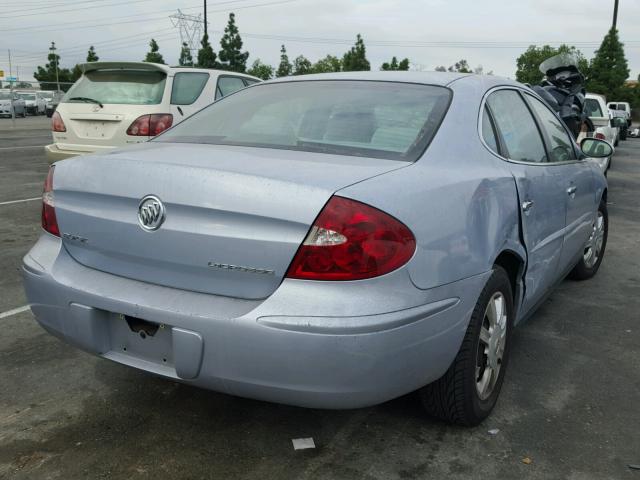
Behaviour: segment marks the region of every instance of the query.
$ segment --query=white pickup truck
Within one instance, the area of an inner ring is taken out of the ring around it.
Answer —
[[[599,94],[587,93],[585,97],[585,111],[594,126],[594,132],[593,137],[605,140],[614,146],[618,146],[619,136],[619,128],[613,123],[614,116],[607,106],[605,97]]]
[[[631,110],[630,104],[627,102],[609,102],[606,106],[610,109],[624,112],[624,116],[627,121],[627,127],[630,128],[632,123]]]

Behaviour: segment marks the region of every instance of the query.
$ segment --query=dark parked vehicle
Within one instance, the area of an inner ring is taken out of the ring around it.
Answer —
[[[61,91],[51,92],[51,95],[46,95],[47,98],[45,110],[47,117],[51,118],[61,100],[65,93]]]

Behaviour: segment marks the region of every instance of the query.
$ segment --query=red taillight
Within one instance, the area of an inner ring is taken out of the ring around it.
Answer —
[[[152,114],[150,115],[144,115],[137,118],[130,126],[127,130],[126,134],[132,136],[155,136],[172,126],[173,116],[170,114]]]
[[[57,111],[53,113],[52,118],[52,131],[57,132],[66,132],[66,127],[60,114]]]
[[[416,246],[415,239],[411,231],[397,219],[377,209],[362,203],[334,195],[324,207],[297,253],[286,275],[289,278],[315,280],[355,280],[369,278],[385,274],[394,270],[407,263],[414,254]]]
[[[606,140],[606,138],[604,134],[600,132],[598,132],[594,134],[594,138],[602,140]]]
[[[49,170],[44,185],[42,200],[43,200],[42,213],[42,226],[44,230],[56,236],[60,237],[60,233],[56,217],[53,187],[53,181],[54,167],[52,166]]]

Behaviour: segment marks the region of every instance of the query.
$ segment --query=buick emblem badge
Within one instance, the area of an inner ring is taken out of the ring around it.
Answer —
[[[166,211],[164,206],[160,199],[153,195],[147,195],[140,201],[138,209],[138,218],[140,226],[147,231],[155,231],[161,226],[165,219]]]

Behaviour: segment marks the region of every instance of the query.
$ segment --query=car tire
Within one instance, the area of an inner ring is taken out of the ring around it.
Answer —
[[[419,393],[424,408],[430,415],[450,423],[465,426],[475,426],[482,422],[491,412],[497,401],[506,371],[509,356],[514,312],[511,282],[505,270],[499,266],[494,266],[493,271],[480,295],[473,312],[461,346],[455,359],[445,374],[438,380],[422,388]],[[502,315],[496,314],[500,308]]]
[[[597,272],[602,262],[606,247],[608,236],[608,214],[606,202],[602,199],[599,205],[596,220],[594,221],[592,233],[588,240],[581,258],[569,275],[569,278],[580,281],[592,278]]]

